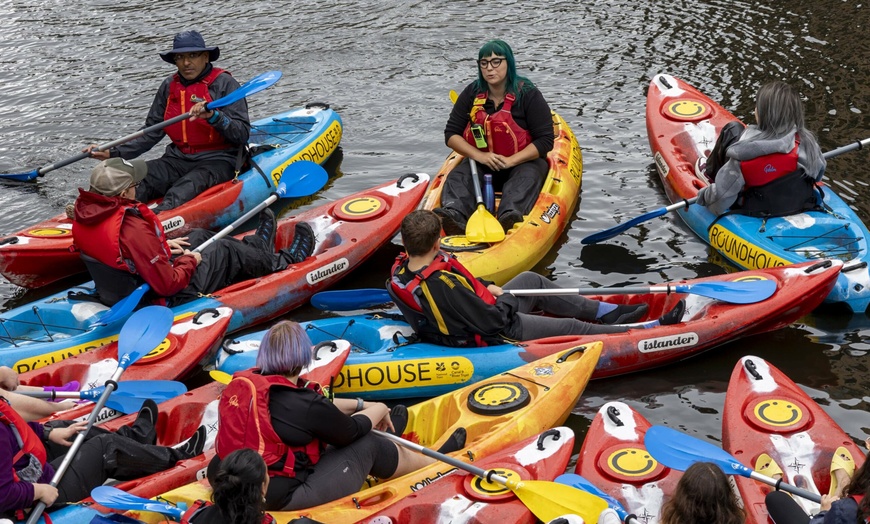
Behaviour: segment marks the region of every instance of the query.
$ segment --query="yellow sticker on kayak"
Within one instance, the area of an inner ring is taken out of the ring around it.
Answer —
[[[732,261],[745,268],[756,269],[762,269],[785,266],[791,263],[749,242],[745,239],[736,235],[719,224],[715,224],[709,231],[709,244]]]
[[[285,169],[292,163],[299,160],[306,160],[321,164],[334,152],[338,145],[342,136],[342,127],[340,122],[336,120],[332,122],[328,128],[319,136],[317,140],[295,155],[284,162],[272,171],[271,177],[275,186],[277,186]]]
[[[23,359],[17,362],[13,365],[13,369],[19,374],[46,366],[61,361],[65,359],[108,344],[118,340],[118,333],[111,336],[86,342],[75,346],[36,356]]]
[[[803,417],[803,412],[797,403],[783,399],[767,399],[757,403],[753,411],[757,419],[767,425],[783,428],[791,426],[800,422]]]
[[[381,391],[414,387],[462,384],[470,380],[474,372],[474,367],[471,361],[463,357],[453,357],[380,362],[371,364],[345,365],[334,385],[335,394],[342,394],[372,391]]]
[[[71,230],[62,228],[37,228],[27,231],[25,234],[32,237],[49,237],[54,238],[67,237],[72,235]]]
[[[645,449],[635,448],[623,448],[614,452],[608,457],[607,464],[612,470],[620,475],[635,477],[643,476],[651,472],[656,468],[658,463],[652,457]]]

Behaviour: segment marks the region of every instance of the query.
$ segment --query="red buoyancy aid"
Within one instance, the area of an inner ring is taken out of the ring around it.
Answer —
[[[191,521],[195,519],[196,514],[205,508],[214,505],[210,502],[202,500],[196,500],[186,512],[181,516],[180,524],[190,524]],[[271,524],[275,522],[275,520],[270,514],[265,514],[261,524]]]
[[[223,135],[204,119],[198,118],[192,122],[187,119],[169,126],[165,128],[165,132],[183,154],[194,154],[202,151],[227,149],[232,146],[224,139]],[[208,88],[224,70],[214,67],[211,72],[196,83],[186,86],[181,83],[179,75],[175,74],[170,84],[168,98],[164,115],[164,121],[188,112],[198,101],[213,101]]]
[[[12,472],[15,481],[19,481],[17,472],[14,468],[14,464],[26,455],[32,455],[39,463],[43,470],[47,461],[47,453],[44,445],[41,440],[23,418],[15,411],[4,397],[0,397],[0,422],[9,426],[18,442],[20,449],[14,456],[12,460],[13,468]]]
[[[753,159],[740,162],[741,171],[743,175],[745,183],[745,187],[750,188],[763,186],[777,179],[794,172],[798,169],[798,153],[800,141],[798,135],[795,135],[795,146],[789,153],[776,153],[757,157]]]
[[[471,132],[471,124],[481,124],[484,128],[487,146],[483,151],[490,151],[503,156],[511,156],[521,151],[532,142],[531,134],[514,120],[511,109],[517,98],[511,93],[507,93],[501,109],[490,115],[483,108],[488,96],[488,91],[477,95],[473,103],[473,107],[470,114],[470,120],[463,134],[464,139],[470,144],[477,147]]]
[[[318,462],[325,446],[319,439],[314,439],[304,446],[289,446],[283,442],[274,429],[269,408],[270,391],[273,386],[277,386],[297,389],[306,388],[322,394],[322,389],[318,383],[308,382],[301,386],[294,384],[281,375],[262,375],[257,368],[234,373],[233,378],[221,394],[218,407],[219,423],[215,446],[218,456],[224,458],[233,451],[244,448],[253,449],[261,455],[269,467],[284,459],[284,465],[282,470],[269,469],[270,474],[295,478],[296,452],[301,452],[308,456],[311,466]]]
[[[128,211],[136,210],[147,221],[153,225],[155,233],[161,241],[165,252],[168,256],[171,252],[167,243],[162,224],[151,209],[146,204],[133,201],[125,200],[115,210],[112,215],[97,223],[85,224],[79,221],[73,221],[72,231],[76,247],[85,254],[112,268],[135,273],[134,268],[129,265],[121,253],[120,238],[120,230]]]
[[[401,301],[418,312],[423,312],[420,302],[415,292],[421,283],[437,271],[445,271],[459,274],[472,284],[475,294],[487,304],[492,305],[496,303],[496,297],[489,291],[485,285],[476,278],[452,255],[440,251],[431,263],[420,271],[414,273],[413,278],[406,284],[402,284],[396,277],[401,267],[405,265],[408,258],[407,254],[403,252],[397,258],[392,267],[390,283],[393,292],[398,296]]]

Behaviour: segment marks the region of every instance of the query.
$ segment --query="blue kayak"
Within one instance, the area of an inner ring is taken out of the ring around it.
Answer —
[[[870,232],[854,211],[828,186],[821,188],[821,209],[783,217],[759,218],[733,213],[718,217],[701,205],[690,205],[678,209],[679,215],[694,232],[729,261],[741,269],[755,269],[777,267],[817,259],[836,259],[845,262],[839,278],[825,303],[844,303],[855,312],[864,312],[870,304],[870,270],[868,266],[868,239]],[[657,169],[669,199],[675,204],[694,198],[707,181],[696,176],[695,165],[699,158],[705,158],[710,154],[720,129],[736,117],[709,98],[681,80],[669,75],[660,74],[653,78],[648,91],[646,114],[649,139]]]

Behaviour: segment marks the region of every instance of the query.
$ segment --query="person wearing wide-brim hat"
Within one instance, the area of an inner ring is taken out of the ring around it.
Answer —
[[[228,72],[213,66],[212,62],[220,58],[220,49],[216,46],[207,46],[203,37],[198,31],[188,30],[175,34],[171,49],[159,54],[163,61],[174,64],[178,70],[163,81],[155,97],[145,123],[149,127],[187,112],[192,114],[191,118],[159,130],[150,132],[136,139],[105,151],[95,151],[96,144],[88,147],[92,157],[103,160],[113,157],[133,159],[148,151],[166,135],[172,140],[161,158],[148,161],[148,176],[137,186],[136,199],[142,202],[150,202],[163,196],[163,201],[153,210],[158,213],[174,208],[192,199],[209,187],[233,179],[240,150],[249,140],[250,124],[245,98],[217,110],[205,110],[206,103],[223,97],[239,88],[239,84]]]

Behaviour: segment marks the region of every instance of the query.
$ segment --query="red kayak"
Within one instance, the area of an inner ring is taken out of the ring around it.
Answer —
[[[511,490],[495,482],[490,482],[458,469],[454,469],[447,474],[417,490],[414,495],[405,498],[363,522],[373,524],[453,523],[473,524],[507,523],[516,524],[535,524],[539,521]],[[569,427],[557,427],[522,441],[474,463],[476,467],[513,479],[551,481],[565,470],[572,453],[575,435]]]
[[[220,345],[230,321],[233,311],[225,306],[214,309],[205,309],[195,314],[187,313],[178,316],[165,340],[156,348],[129,367],[122,376],[120,380],[178,380],[193,372]],[[19,375],[21,384],[32,386],[59,386],[74,380],[80,383],[81,390],[93,389],[104,384],[117,368],[118,341],[111,344],[78,354],[57,362]],[[85,402],[72,409],[56,413],[48,419],[83,419],[93,410],[94,402]],[[105,407],[97,421],[104,422],[124,415]]]
[[[620,502],[629,513],[635,515],[640,522],[655,524],[659,522],[662,504],[673,492],[682,472],[664,466],[649,455],[643,443],[643,438],[651,424],[640,414],[623,402],[609,402],[600,408],[592,422],[581,449],[575,471],[595,486]]]
[[[174,468],[139,479],[121,482],[115,486],[126,492],[145,498],[156,497],[162,493],[205,477],[206,467],[216,454],[213,447],[218,425],[217,403],[225,384],[212,382],[159,405],[158,433],[157,444],[171,446],[188,438],[201,426],[205,425],[207,429],[206,451],[201,455],[178,463]],[[302,376],[325,386],[338,374],[350,351],[350,343],[337,339],[332,345],[319,347],[308,369]],[[80,503],[52,512],[50,516],[54,522],[90,522],[94,515],[113,511],[95,503],[89,498]],[[101,425],[106,429],[115,430],[134,421],[137,414],[133,413]]]
[[[250,143],[260,146],[273,146],[253,157],[263,174],[253,167],[230,180],[207,189],[191,201],[158,215],[165,231],[169,237],[182,236],[192,228],[219,229],[229,224],[249,209],[266,199],[277,186],[287,165],[296,160],[312,160],[322,164],[337,149],[342,133],[341,120],[333,110],[321,104],[313,104],[251,122]],[[85,272],[85,268],[72,244],[72,220],[61,214],[21,230],[0,237],[0,273],[15,285],[30,288],[40,287],[73,275]]]
[[[690,280],[689,285],[710,282],[733,282],[757,280],[773,280],[778,284],[774,295],[764,300],[749,304],[733,304],[697,295],[676,293],[594,296],[588,297],[613,303],[649,303],[649,318],[654,319],[668,311],[681,299],[686,299],[686,310],[682,323],[648,329],[634,329],[624,333],[575,337],[581,341],[604,340],[606,345],[593,376],[597,379],[643,370],[682,360],[708,349],[745,336],[779,329],[808,314],[824,300],[837,280],[843,262],[841,261],[808,262],[792,266],[755,270]],[[544,356],[556,340],[573,337],[553,337],[548,345],[530,344],[524,348],[531,360]]]
[[[782,470],[785,482],[815,493],[827,494],[831,483],[830,471],[832,458],[840,446],[851,454],[852,464],[856,470],[864,461],[864,453],[822,408],[799,387],[778,369],[761,358],[747,355],[739,361],[733,370],[728,387],[723,417],[723,449],[750,468],[757,468],[756,462],[771,465],[760,472],[772,478],[777,468]],[[747,522],[761,524],[770,522],[763,498],[773,488],[748,478],[734,476],[747,513]],[[795,501],[802,505],[806,511],[816,513],[820,507],[816,504],[795,496]],[[765,453],[771,460],[758,458]]]

